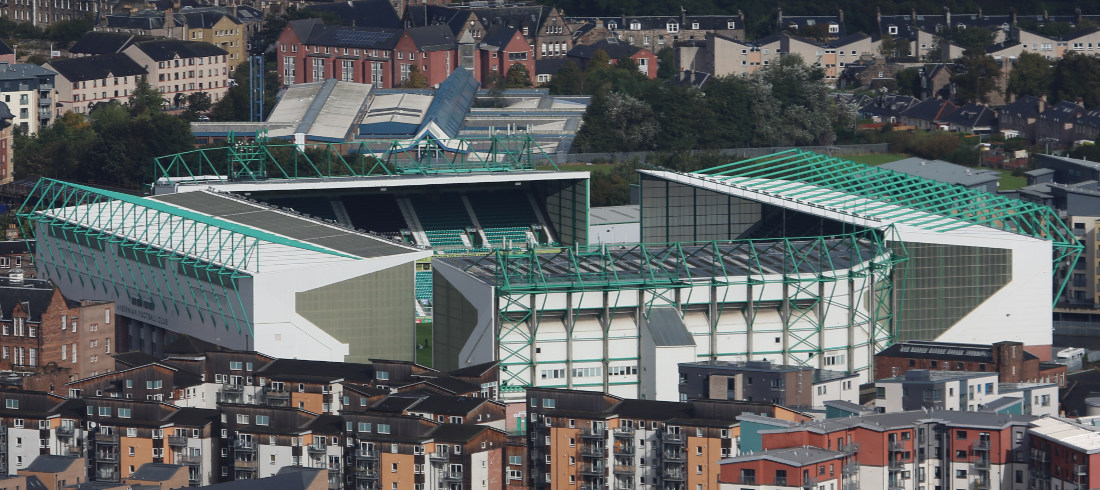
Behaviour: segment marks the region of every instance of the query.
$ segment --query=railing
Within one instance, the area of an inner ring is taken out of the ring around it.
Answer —
[[[327,448],[328,448],[327,444],[319,443],[314,443],[307,446],[307,451],[311,453],[323,453],[327,452]]]
[[[661,436],[664,442],[673,443],[678,443],[682,444],[686,441],[686,437],[684,433],[662,432]]]
[[[682,462],[686,460],[686,451],[666,451],[662,453],[662,458],[664,461],[677,462]]]
[[[972,480],[970,486],[971,490],[990,490],[990,480],[987,478],[977,478]]]
[[[899,441],[888,442],[888,450],[892,452],[899,452],[906,451],[906,443]]]
[[[905,462],[901,460],[891,459],[888,463],[888,468],[891,470],[900,470],[904,468]]]
[[[234,443],[234,447],[237,451],[254,452],[256,449],[256,443],[253,441],[247,441],[238,439]]]
[[[450,452],[433,452],[429,454],[429,459],[437,461],[448,461],[450,458]]]
[[[234,460],[234,467],[239,470],[246,470],[253,471],[257,470],[258,466],[258,461],[254,460]]]
[[[581,436],[584,438],[606,438],[606,429],[600,428],[601,429],[585,428],[581,432]]]
[[[378,459],[379,455],[377,449],[359,448],[355,453],[355,458],[362,460],[371,460]]]
[[[677,468],[664,468],[661,473],[662,478],[666,480],[670,480],[681,481],[685,480],[685,473],[683,469]]]
[[[614,436],[619,437],[632,438],[635,433],[635,429],[631,427],[618,427],[614,429]]]
[[[117,480],[117,472],[113,471],[97,471],[95,472],[97,480],[103,480],[110,481]]]
[[[617,464],[613,466],[613,474],[633,475],[636,471],[634,465],[629,465]]]
[[[973,468],[983,470],[990,468],[990,459],[987,457],[983,457],[979,458],[976,458],[972,463]]]
[[[113,461],[117,462],[119,458],[119,454],[116,452],[96,452],[95,455],[97,461]]]
[[[1031,452],[1031,459],[1038,462],[1049,462],[1049,454],[1045,451],[1038,450],[1034,448]]]
[[[168,436],[168,442],[170,446],[186,446],[188,442],[188,437],[184,436]]]
[[[787,477],[776,476],[775,479],[775,483],[773,483],[777,486],[786,486],[788,485],[788,481]]]
[[[859,490],[860,488],[859,484],[859,480],[850,480],[844,481],[841,485],[840,490]]]
[[[1074,470],[1074,475],[1079,476],[1086,476],[1088,473],[1088,465],[1075,465]]]
[[[842,444],[838,446],[838,451],[847,454],[855,454],[859,452],[860,448],[859,442],[851,442],[846,444]]]
[[[119,442],[119,438],[118,434],[97,434],[95,440],[96,438],[96,444],[102,444],[117,445]]]
[[[56,428],[55,432],[58,437],[72,437],[75,433],[75,426],[65,426],[63,425]]]
[[[378,480],[380,477],[379,472],[372,470],[356,470],[354,473],[356,479],[367,480]]]
[[[635,445],[631,444],[619,444],[614,447],[614,453],[620,455],[634,455],[636,451]]]
[[[852,476],[858,473],[860,469],[859,463],[854,461],[846,462],[842,467],[842,475],[847,476]]]
[[[463,481],[464,473],[460,471],[453,471],[445,470],[442,474],[442,481],[448,481],[459,482]]]
[[[580,454],[583,456],[601,457],[606,455],[606,447],[602,446],[597,446],[583,445],[580,450]]]
[[[227,383],[223,383],[221,389],[222,392],[231,393],[241,394],[244,390],[244,384]]]
[[[987,439],[981,439],[974,442],[971,448],[975,451],[989,451],[991,448],[991,441]]]
[[[896,479],[888,479],[887,490],[905,490],[906,488],[904,480]]]
[[[739,484],[751,485],[755,485],[757,480],[755,476],[741,475],[738,479]]]
[[[607,470],[607,466],[601,463],[595,464],[590,463],[581,465],[580,473],[585,475],[600,476],[606,475]]]
[[[288,399],[290,396],[290,392],[285,390],[265,390],[264,393],[265,397],[272,399]]]
[[[201,465],[202,461],[202,455],[181,454],[175,457],[177,464],[190,465]]]

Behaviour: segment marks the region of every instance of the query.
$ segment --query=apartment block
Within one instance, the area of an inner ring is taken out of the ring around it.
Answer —
[[[982,405],[1001,397],[998,390],[998,375],[994,373],[980,373],[961,371],[934,371],[913,369],[900,376],[880,379],[875,382],[876,394],[875,407],[883,412],[897,412],[927,408],[933,408],[947,410],[976,410]]]
[[[154,40],[135,43],[123,51],[126,55],[148,72],[148,80],[167,100],[170,107],[179,107],[185,104],[187,95],[203,91],[209,95],[212,102],[217,102],[227,92],[230,77],[227,51],[209,43],[194,41],[164,40]]]
[[[739,427],[734,418],[743,413],[765,413],[794,420],[809,420],[807,417],[764,402],[738,402],[696,399],[688,403],[625,399],[598,392],[529,387],[527,391],[528,483],[534,488],[560,488],[576,484],[583,488],[635,488],[651,484],[659,488],[718,488],[719,460],[738,454]]]
[[[1063,386],[1065,382],[1065,366],[1041,361],[1039,356],[1024,349],[1022,343],[1009,341],[998,342],[991,345],[925,341],[907,341],[890,346],[875,355],[875,379],[901,375],[911,369],[942,370],[981,372],[997,372],[1001,383],[1028,382],[1053,382]]]
[[[80,114],[86,114],[94,104],[112,101],[123,103],[128,101],[140,78],[147,75],[147,71],[126,55],[119,53],[106,54],[66,59],[52,60],[42,66],[58,73],[56,80],[54,115],[58,116],[70,111]]]
[[[56,73],[48,69],[32,64],[13,64],[0,62],[0,96],[13,115],[12,124],[20,127],[29,134],[36,134],[40,127],[45,127],[52,121],[53,115],[51,108],[53,101],[52,95],[55,84]]]
[[[806,366],[776,365],[768,361],[703,361],[692,363],[679,364],[680,378],[680,401],[702,398],[728,400],[761,401],[789,407],[804,407],[823,408],[826,400],[840,400],[856,403],[859,397],[859,382],[858,375],[845,372],[816,369]],[[832,361],[827,360],[826,364],[846,365],[842,355],[837,355]]]

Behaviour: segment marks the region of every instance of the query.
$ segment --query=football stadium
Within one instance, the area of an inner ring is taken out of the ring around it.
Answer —
[[[991,338],[1013,338],[1041,357],[1050,358],[1052,297],[1060,294],[1064,281],[1051,281],[1058,264],[1073,264],[1082,250],[1069,229],[1050,208],[796,149],[691,173],[657,169],[641,169],[641,245],[611,247],[587,246],[557,252],[501,251],[479,257],[435,258],[435,364],[446,369],[493,360],[501,361],[502,391],[521,398],[524,386],[595,389],[623,396],[653,397],[648,387],[661,385],[661,376],[676,376],[675,363],[696,360],[762,360],[858,373],[869,381],[873,353],[892,342],[913,339],[982,343]]]
[[[116,301],[119,314],[129,320],[132,347],[156,352],[173,334],[184,333],[228,347],[254,349],[277,357],[359,361],[375,358],[415,360],[414,323],[431,312],[430,258],[435,254],[477,254],[494,250],[568,247],[586,241],[588,212],[588,172],[558,172],[528,135],[480,138],[397,140],[373,148],[365,144],[352,153],[335,144],[300,145],[261,138],[161,157],[155,163],[154,196],[138,197],[47,179],[40,181],[20,213],[44,241],[38,251],[39,270],[68,296]],[[551,170],[536,170],[536,163]]]

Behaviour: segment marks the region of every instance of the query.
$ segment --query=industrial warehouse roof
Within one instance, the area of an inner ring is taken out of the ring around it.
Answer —
[[[957,184],[969,187],[985,184],[992,181],[997,181],[1001,178],[998,171],[986,169],[975,169],[940,160],[929,160],[913,157],[892,162],[881,165],[880,168],[888,169],[911,175],[930,179],[950,184]]]
[[[1100,428],[1077,424],[1063,419],[1046,417],[1034,421],[1029,432],[1045,439],[1080,450],[1088,454],[1100,452]]]
[[[495,285],[500,293],[534,290],[577,289],[601,290],[610,287],[669,285],[688,285],[699,281],[718,280],[726,283],[730,277],[735,281],[759,280],[766,276],[806,274],[813,275],[829,274],[851,268],[861,268],[872,262],[891,263],[899,260],[871,231],[833,237],[769,240],[747,240],[698,244],[642,244],[608,247],[572,248],[553,253],[525,252],[498,252],[482,256],[436,258],[440,264],[448,264],[488,284]]]
[[[320,82],[290,85],[271,113],[267,122],[271,128],[269,137],[290,137],[297,133],[305,134],[309,139],[334,142],[342,142],[346,140],[353,124],[359,120],[367,105],[373,85],[337,81],[333,78]],[[288,124],[296,124],[292,130]]]
[[[719,464],[725,464],[761,460],[768,460],[797,467],[813,464],[843,457],[845,453],[809,446],[792,448],[772,449],[720,460]]]
[[[235,198],[206,191],[142,198],[49,179],[41,179],[20,214],[23,218],[52,224],[51,232],[82,243],[104,240],[118,241],[139,255],[152,254],[158,258],[193,257],[213,267],[249,273],[259,272],[261,265],[267,270],[309,267],[350,260],[416,252],[417,250],[331,224]]]

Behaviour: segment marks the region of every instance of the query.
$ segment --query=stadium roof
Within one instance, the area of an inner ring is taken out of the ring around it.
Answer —
[[[219,274],[256,273],[265,270],[308,267],[343,261],[414,252],[415,249],[305,217],[284,212],[212,192],[199,192],[144,198],[48,179],[41,179],[20,211],[21,218],[53,224],[53,229],[82,243],[109,240],[140,255],[177,260],[199,261],[198,266]]]
[[[904,260],[900,254],[893,253],[879,237],[877,229],[832,237],[823,237],[674,244],[645,244],[567,249],[552,253],[499,251],[482,256],[440,258],[435,260],[451,265],[496,288],[499,294],[561,290],[609,290],[627,287],[684,287],[703,282],[738,283],[764,280],[765,276],[813,275],[824,276],[849,268],[859,268],[870,263],[891,264]]]
[[[337,143],[346,141],[352,128],[365,110],[373,86],[369,84],[350,83],[329,79],[322,82],[290,85],[269,116],[267,122],[270,127],[269,137],[284,138],[291,137],[296,133],[306,134],[307,139]],[[285,124],[297,124],[292,129]]]

